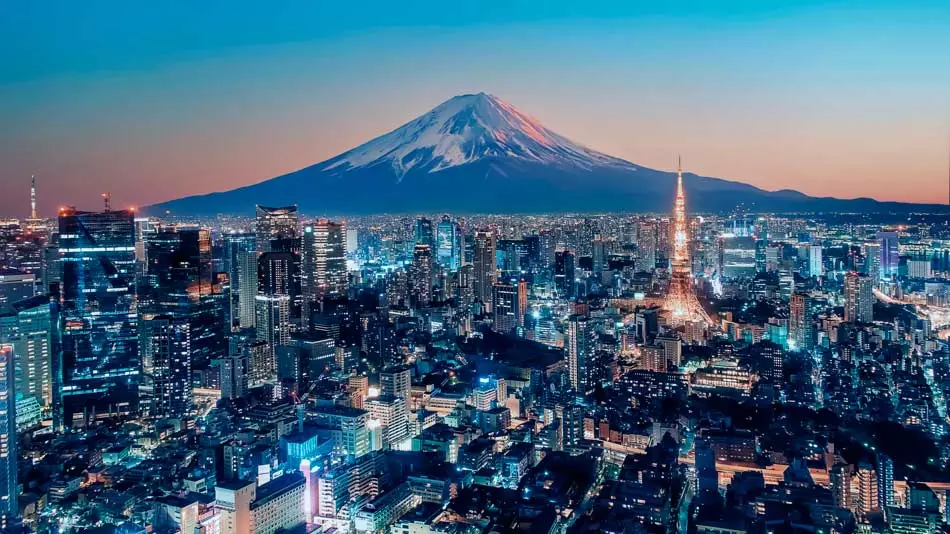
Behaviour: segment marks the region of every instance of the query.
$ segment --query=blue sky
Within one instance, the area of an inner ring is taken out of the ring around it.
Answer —
[[[106,189],[120,202],[141,204],[252,183],[325,159],[397,126],[454,95],[484,90],[507,100],[556,131],[599,150],[656,168],[672,168],[674,153],[683,152],[689,169],[773,189],[791,187],[809,194],[945,202],[950,117],[950,2],[598,2],[587,7],[578,2],[279,2],[163,2],[9,2],[0,7],[0,65],[0,214],[22,215],[28,174],[38,173],[43,209],[66,203],[89,206]]]

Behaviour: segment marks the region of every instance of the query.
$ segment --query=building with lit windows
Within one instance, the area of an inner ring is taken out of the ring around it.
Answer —
[[[255,534],[271,534],[280,532],[289,531],[295,527],[302,526],[307,522],[304,511],[304,501],[305,477],[297,471],[274,479],[265,484],[258,486],[254,500],[250,503],[250,523],[251,531]]]
[[[868,276],[851,271],[845,275],[844,284],[844,319],[846,322],[869,323],[873,321],[873,282]]]
[[[16,422],[16,403],[14,390],[15,384],[15,359],[14,346],[9,344],[0,344],[0,529],[4,529],[12,524],[19,513],[18,498],[20,494],[18,487],[18,438]]]
[[[140,370],[138,339],[134,216],[131,211],[81,212],[69,207],[59,212],[59,259],[62,264],[61,328],[62,342],[62,388],[53,387],[54,427],[81,425],[94,420],[137,413]]]
[[[297,206],[269,207],[256,205],[256,247],[259,254],[270,252],[288,252],[296,249],[299,245],[297,244],[299,223]]]
[[[476,231],[474,237],[473,262],[474,270],[472,284],[474,296],[487,306],[490,312],[492,292],[492,287],[497,280],[496,251],[495,235],[489,231]]]

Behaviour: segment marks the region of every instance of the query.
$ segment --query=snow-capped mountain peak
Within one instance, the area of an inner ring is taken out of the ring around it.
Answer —
[[[414,169],[431,173],[490,157],[506,157],[548,164],[572,166],[587,170],[604,165],[634,168],[630,163],[589,149],[551,131],[534,119],[503,100],[485,93],[455,96],[430,111],[394,130],[355,148],[329,161],[325,169],[351,169],[386,164],[391,165],[399,178]]]

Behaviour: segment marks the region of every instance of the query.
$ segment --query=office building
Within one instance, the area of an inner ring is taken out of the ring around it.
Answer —
[[[873,321],[873,302],[872,281],[868,276],[851,271],[846,274],[844,282],[844,318],[846,322],[869,323]]]
[[[592,322],[586,316],[574,314],[570,317],[567,324],[566,344],[567,354],[568,372],[571,388],[579,394],[585,394],[594,388],[593,378],[595,374],[594,363],[596,335]]]
[[[490,313],[492,288],[497,280],[496,255],[495,237],[492,232],[485,230],[475,231],[474,241],[473,262],[474,269],[472,285],[475,298],[480,300]]]
[[[756,267],[756,240],[752,237],[739,236],[730,234],[722,237],[722,276],[727,279],[751,278],[755,275]]]
[[[251,506],[256,496],[257,484],[252,481],[242,481],[238,480],[221,484],[215,487],[215,505],[220,514],[220,534],[256,534],[252,525]]]
[[[658,229],[656,223],[651,221],[645,221],[638,224],[637,237],[637,252],[638,256],[636,266],[639,271],[651,272],[656,266],[658,259]]]
[[[305,476],[298,472],[293,472],[271,480],[258,487],[254,499],[250,505],[250,524],[251,532],[258,534],[284,532],[290,532],[296,527],[303,527],[307,520],[304,513],[304,496],[306,481]]]
[[[517,315],[518,311],[518,288],[514,285],[503,283],[495,283],[493,287],[492,303],[491,307],[493,316],[493,329],[499,333],[508,334],[514,332],[519,323]]]
[[[435,235],[433,229],[433,225],[430,219],[424,217],[420,217],[415,220],[413,231],[414,245],[426,245],[432,250],[436,250]]]
[[[15,369],[15,359],[14,346],[9,344],[0,344],[0,522],[0,526],[7,526],[15,519],[19,512],[18,498],[20,494],[18,487],[18,438],[16,422]]]
[[[54,424],[58,427],[84,424],[93,420],[133,414],[138,411],[138,394],[140,379],[140,365],[138,353],[135,241],[135,229],[132,211],[82,212],[67,208],[60,211],[59,222],[60,243],[59,252],[63,268],[61,325],[62,341],[62,389],[54,388]]]
[[[865,272],[875,283],[882,278],[881,269],[881,254],[882,249],[880,243],[876,241],[864,244],[863,249]]]
[[[899,269],[899,253],[898,244],[899,238],[897,232],[878,232],[876,236],[877,243],[880,249],[879,274],[881,280],[890,280],[897,276]]]
[[[408,412],[406,399],[388,396],[381,396],[368,399],[363,403],[369,413],[371,421],[378,423],[382,438],[383,449],[398,449],[410,438]]]
[[[192,362],[190,328],[188,322],[169,315],[161,315],[142,319],[140,323],[143,368],[152,384],[152,398],[150,414],[154,417],[182,417],[190,411],[193,401]]]
[[[0,342],[7,342],[13,344],[16,361],[16,390],[18,398],[32,397],[40,408],[47,410],[52,409],[54,378],[59,381],[59,373],[54,377],[53,368],[55,363],[59,363],[60,349],[58,303],[50,300],[49,296],[38,296],[15,303],[9,315],[0,317]]]
[[[297,206],[269,207],[256,205],[256,240],[257,252],[261,254],[269,252],[292,252],[298,250],[298,230],[299,224]]]
[[[258,293],[255,298],[256,312],[255,322],[256,326],[257,340],[267,343],[270,359],[275,361],[276,347],[289,344],[292,326],[291,317],[291,293],[294,282],[295,257],[289,252],[268,252],[261,255],[258,261]]]
[[[448,272],[455,272],[461,267],[462,263],[463,237],[461,229],[449,216],[443,216],[436,229],[436,259],[439,265]]]
[[[235,330],[253,328],[255,318],[254,301],[257,291],[257,266],[256,235],[249,233],[228,233],[223,236],[224,262],[224,269],[228,276],[229,288],[228,310],[231,329]]]
[[[384,369],[380,374],[380,395],[387,396],[409,400],[411,387],[411,368],[408,366],[397,366]]]
[[[315,424],[333,430],[339,438],[334,437],[334,447],[335,451],[352,459],[360,457],[370,452],[368,425],[371,416],[367,410],[336,405],[317,405],[312,414]],[[364,404],[372,399],[367,399]]]
[[[232,337],[228,354],[219,363],[221,395],[221,399],[234,399],[242,397],[247,394],[249,382],[250,362],[250,353],[245,344],[240,343],[238,339]]]
[[[337,223],[324,219],[320,219],[310,226],[304,227],[301,257],[301,286],[307,313],[303,314],[308,321],[311,313],[315,310],[314,303],[327,298],[338,299],[347,295],[348,287],[346,259],[346,245],[345,240],[347,231],[344,223]]]
[[[566,250],[555,252],[554,259],[554,284],[558,297],[564,299],[572,299],[575,295],[575,271],[574,254]]]
[[[928,279],[933,276],[932,265],[931,261],[928,259],[912,259],[907,261],[908,273],[908,277],[914,279]]]
[[[415,308],[421,308],[427,306],[432,299],[432,283],[433,277],[432,252],[428,244],[415,244],[413,251],[413,256],[409,274],[410,292],[410,303]]]
[[[807,294],[798,293],[791,295],[789,310],[789,349],[793,351],[798,350],[810,352],[814,349],[816,338],[816,329],[814,321],[814,299]]]
[[[809,249],[808,258],[808,273],[809,277],[819,278],[823,275],[822,250],[821,245],[816,244],[812,244],[807,248]]]

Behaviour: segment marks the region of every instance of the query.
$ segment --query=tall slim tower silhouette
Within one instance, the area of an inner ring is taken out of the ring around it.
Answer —
[[[696,297],[692,287],[689,253],[688,227],[685,210],[685,197],[682,178],[681,159],[678,164],[676,196],[674,205],[673,252],[671,262],[671,279],[664,307],[670,316],[670,323],[675,326],[683,324],[689,321],[702,321],[708,324],[712,322]]]
[[[37,220],[36,197],[36,184],[35,175],[31,175],[31,192],[30,196],[31,204],[31,211],[30,220]]]

